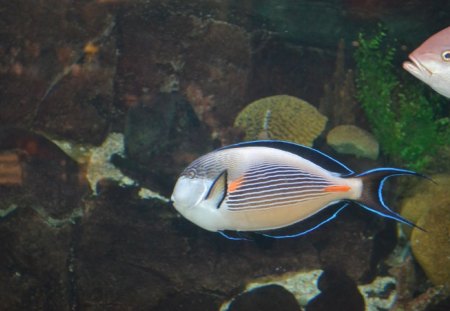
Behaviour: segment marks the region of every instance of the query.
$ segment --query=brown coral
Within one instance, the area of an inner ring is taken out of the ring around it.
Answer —
[[[240,112],[235,121],[234,126],[242,128],[246,133],[245,140],[264,139],[274,139],[287,140],[312,147],[313,142],[324,130],[327,118],[320,113],[317,109],[305,101],[298,98],[286,95],[278,95],[270,97],[263,98],[251,103]]]

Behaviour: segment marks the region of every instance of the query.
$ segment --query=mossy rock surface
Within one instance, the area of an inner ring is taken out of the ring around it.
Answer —
[[[338,153],[355,155],[357,157],[362,157],[377,160],[379,153],[379,144],[373,135],[366,131],[354,125],[339,125],[332,129],[327,136],[327,143],[335,149]]]
[[[437,286],[440,285],[450,286],[450,197],[437,199],[430,206],[430,210],[419,219],[417,225],[421,227],[426,228],[426,232],[416,228],[412,230],[411,241],[411,246],[415,257],[433,284]]]
[[[450,286],[450,197],[447,190],[450,189],[450,174],[438,174],[430,177],[434,182],[428,180],[424,180],[419,183],[412,190],[413,195],[405,199],[402,204],[401,215],[415,223],[426,231],[423,231],[417,228],[412,229],[410,240],[412,249],[414,256],[421,266],[430,280],[436,285],[445,285]]]
[[[251,103],[242,110],[238,115],[235,121],[234,126],[245,130],[245,140],[268,139],[274,139],[291,141],[308,146],[312,146],[313,142],[324,130],[327,118],[319,112],[316,108],[305,101],[295,97],[286,95],[278,95],[260,99]]]
[[[411,191],[412,195],[403,200],[401,207],[400,214],[412,222],[417,223],[421,217],[429,211],[439,199],[448,197],[448,192],[450,188],[450,174],[439,174],[431,176],[432,182],[429,180],[423,180],[416,185]]]

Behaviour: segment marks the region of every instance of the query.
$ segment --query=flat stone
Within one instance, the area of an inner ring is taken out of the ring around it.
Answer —
[[[252,311],[256,310],[261,311],[267,311],[278,310],[282,305],[282,310],[287,311],[300,311],[301,309],[294,295],[283,287],[279,285],[273,285],[273,284],[256,288],[250,291],[248,291],[238,296],[232,301],[227,310],[228,311]]]
[[[358,157],[363,157],[375,160],[378,158],[379,152],[379,145],[373,135],[366,131],[354,125],[341,125],[332,129],[327,136],[327,143],[335,149],[338,153],[354,155]]]

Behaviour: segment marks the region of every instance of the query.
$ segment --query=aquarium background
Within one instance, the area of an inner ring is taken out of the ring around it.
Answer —
[[[1,1],[0,6],[0,310],[449,310],[450,260],[450,148],[449,101],[402,69],[401,64],[425,39],[450,25],[450,1],[331,0],[282,0],[198,1],[165,0]],[[405,177],[388,182],[384,192],[390,206],[427,231],[404,227],[352,205],[345,209],[336,220],[300,238],[276,240],[255,235],[248,241],[233,241],[199,228],[177,214],[168,199],[180,172],[197,157],[220,146],[248,139],[286,139],[313,147],[332,155],[357,172],[380,166],[393,166],[419,170],[435,182]]]

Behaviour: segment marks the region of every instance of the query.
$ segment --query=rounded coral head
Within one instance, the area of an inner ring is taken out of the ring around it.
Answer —
[[[327,118],[318,111],[315,107],[303,100],[289,95],[277,95],[257,100],[251,103],[242,110],[236,118],[234,126],[240,128],[245,131],[245,140],[272,139],[285,140],[308,146],[312,146],[313,142],[323,131],[327,122]]]

